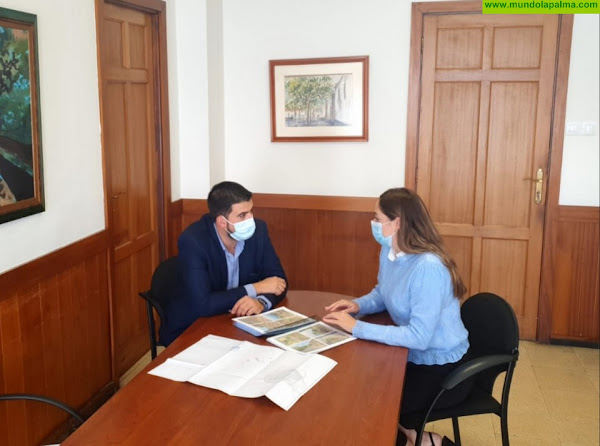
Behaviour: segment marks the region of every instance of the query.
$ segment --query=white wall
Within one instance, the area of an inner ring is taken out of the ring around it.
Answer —
[[[410,2],[394,0],[307,0],[301,1],[279,0],[225,0],[223,4],[223,28],[225,137],[225,177],[238,181],[254,192],[362,196],[375,196],[391,186],[401,186],[404,182],[404,154],[410,30]],[[369,116],[369,142],[313,143],[270,143],[270,116],[268,60],[274,59],[307,58],[370,55]]]
[[[43,162],[43,169],[46,211],[0,225],[0,273],[36,258],[104,229],[104,202],[102,172],[94,0],[0,0],[0,7],[13,9],[37,15]]]
[[[224,123],[225,113],[223,100],[224,94],[223,41],[223,13],[222,0],[207,0],[207,33],[209,45],[207,55],[208,60],[209,116],[209,135],[210,159],[209,166],[210,184],[215,184],[225,179],[225,128]]]
[[[301,2],[289,0],[208,0],[208,23],[209,137],[210,153],[208,166],[198,159],[205,160],[206,147],[181,146],[181,164],[192,166],[197,176],[181,176],[182,198],[206,197],[211,185],[223,179],[239,181],[255,192],[361,196],[376,196],[388,187],[404,185],[404,173],[410,34],[411,2],[392,0],[306,0]],[[352,55],[370,55],[369,141],[364,143],[270,143],[270,117],[268,63],[270,59],[303,58]],[[575,19],[568,101],[567,120],[598,122],[598,15],[580,16]],[[566,137],[560,203],[598,206],[598,131],[594,137]],[[187,64],[197,72],[202,71],[206,62],[197,58],[203,53],[196,49]],[[187,35],[199,45],[205,37],[203,32]],[[190,0],[168,0],[179,5],[187,4]],[[178,16],[191,14],[190,10],[178,10]],[[203,102],[205,98],[197,97],[193,102]]]
[[[206,198],[209,182],[209,139],[207,49],[207,11],[206,0],[170,0],[167,2],[168,40],[170,129],[171,133],[172,192],[172,199],[187,198]]]
[[[205,198],[211,185],[225,178],[240,181],[255,192],[361,196],[375,196],[388,187],[404,184],[404,168],[410,27],[410,2],[402,0],[304,0],[167,0],[173,201],[182,198]],[[0,274],[104,229],[104,213],[94,0],[0,0],[0,6],[38,15],[40,93],[46,212],[0,224]],[[321,57],[346,55],[370,55],[370,140],[365,143],[270,143],[268,59]],[[598,121],[598,17],[581,15],[575,19],[566,121]],[[598,206],[598,126],[593,137],[565,136],[560,204]]]
[[[598,123],[600,119],[599,115],[600,79],[599,73],[600,47],[599,24],[598,15],[575,15],[573,34],[566,115],[566,122],[595,122],[594,135],[588,136],[573,136],[565,135],[564,142],[559,204],[565,205],[599,206],[599,195],[600,191],[599,168],[600,164],[599,153],[600,144]]]

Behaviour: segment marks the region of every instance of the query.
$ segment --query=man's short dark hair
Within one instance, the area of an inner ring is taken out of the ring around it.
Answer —
[[[237,203],[250,201],[252,198],[252,193],[238,183],[228,181],[224,181],[213,186],[207,198],[207,202],[210,215],[215,219],[220,215],[228,216],[231,211],[232,206]]]

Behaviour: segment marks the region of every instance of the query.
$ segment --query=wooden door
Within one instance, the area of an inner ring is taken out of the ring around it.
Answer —
[[[110,4],[102,4],[101,58],[102,80],[102,125],[108,200],[108,223],[112,247],[112,311],[115,373],[118,378],[149,350],[148,327],[145,305],[137,292],[149,288],[151,276],[159,260],[159,235],[161,231],[159,214],[159,159],[157,141],[156,91],[155,82],[156,68],[152,15],[147,13]]]
[[[535,339],[536,335],[546,189],[548,168],[558,23],[558,15],[491,15],[450,13],[423,17],[422,55],[417,154],[416,190],[422,197],[458,265],[470,295],[482,291],[491,291],[507,299],[512,305],[518,317],[522,338]],[[538,168],[541,172],[542,190],[536,195]]]

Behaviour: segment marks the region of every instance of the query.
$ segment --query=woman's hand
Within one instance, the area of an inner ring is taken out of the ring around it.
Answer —
[[[360,309],[358,304],[352,301],[346,299],[342,299],[324,308],[326,311],[333,312],[338,311],[336,312],[353,313],[358,313]]]
[[[347,313],[345,312],[339,311],[330,313],[324,316],[322,320],[324,322],[336,325],[341,328],[345,331],[352,333],[353,328],[356,323],[356,319]]]

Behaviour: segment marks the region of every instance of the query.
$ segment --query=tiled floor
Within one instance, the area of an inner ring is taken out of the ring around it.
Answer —
[[[520,357],[514,374],[509,403],[509,430],[511,446],[600,446],[599,409],[600,404],[599,387],[600,361],[599,350],[593,349],[544,345],[523,341],[520,344]],[[499,417],[493,415],[482,415],[460,419],[462,444],[466,446],[501,446]],[[149,352],[121,378],[121,387],[125,385],[150,362]],[[452,426],[449,420],[432,423],[429,427],[433,430],[452,439]],[[502,388],[497,384],[495,391],[498,399]]]
[[[511,446],[591,446],[600,444],[599,411],[600,400],[599,393],[599,350],[583,348],[543,345],[525,341],[520,342],[520,357],[515,370],[509,400],[509,433]],[[460,418],[461,438],[463,445],[498,446],[502,444],[501,439],[499,418],[493,414]],[[452,426],[449,420],[432,423],[431,429],[452,439]],[[501,379],[498,379],[494,394],[499,398],[501,393]]]

